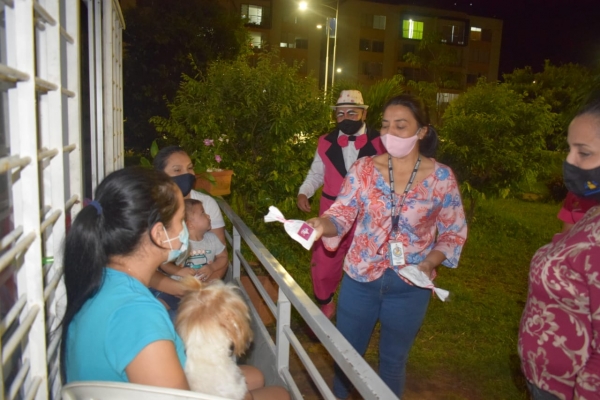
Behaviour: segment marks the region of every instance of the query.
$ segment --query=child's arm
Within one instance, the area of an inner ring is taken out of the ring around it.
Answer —
[[[181,268],[176,265],[176,264],[172,262],[169,262],[164,264],[160,265],[160,269],[166,274],[171,275],[176,275],[177,273]]]
[[[163,264],[162,264],[160,268],[165,273],[169,275],[173,275],[185,277],[186,276],[193,276],[197,273],[194,269],[186,267],[180,267],[175,264],[171,262]]]
[[[228,254],[226,248],[222,252],[216,255],[212,263],[207,264],[198,270],[197,275],[201,280],[206,281],[211,281],[217,279],[221,279],[225,274],[227,270],[228,264]]]

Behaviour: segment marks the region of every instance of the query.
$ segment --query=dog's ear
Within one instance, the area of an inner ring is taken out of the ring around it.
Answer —
[[[248,307],[240,295],[235,290],[231,290],[231,298],[227,302],[227,306],[223,308],[223,327],[226,331],[227,335],[231,341],[233,346],[233,353],[238,357],[244,354],[253,338],[253,333],[250,324],[250,316]]]

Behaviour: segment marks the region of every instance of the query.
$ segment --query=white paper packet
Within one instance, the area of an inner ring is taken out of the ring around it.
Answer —
[[[427,276],[424,272],[418,269],[417,265],[412,264],[405,267],[399,270],[399,273],[410,281],[417,286],[424,288],[432,289],[437,296],[440,300],[445,301],[448,297],[450,293],[446,290],[439,288],[435,287],[433,283]]]
[[[269,208],[269,212],[264,218],[264,222],[273,222],[277,221],[283,223],[286,231],[290,237],[300,243],[305,249],[310,250],[314,242],[316,235],[316,231],[310,226],[303,221],[299,220],[286,220],[278,208],[271,206]]]

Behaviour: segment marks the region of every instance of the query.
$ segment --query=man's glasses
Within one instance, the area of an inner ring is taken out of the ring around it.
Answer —
[[[359,116],[359,113],[353,110],[349,110],[345,112],[343,111],[337,111],[336,113],[336,117],[338,118],[346,116],[346,117],[351,118],[355,118]]]

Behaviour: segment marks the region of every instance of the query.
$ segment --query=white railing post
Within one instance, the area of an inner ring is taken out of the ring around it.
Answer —
[[[286,326],[290,326],[291,316],[291,304],[281,289],[279,287],[278,294],[277,312],[276,345],[276,354],[277,370],[281,371],[283,369],[289,369],[290,342],[285,333],[284,330]]]
[[[241,250],[241,237],[238,231],[234,225],[233,230],[233,252],[232,250],[233,256],[233,280],[239,280],[241,275],[240,267],[241,263],[238,255]]]
[[[30,361],[30,371],[25,382],[26,397],[42,400],[47,398],[46,337],[43,292],[43,278],[41,273],[42,255],[42,246],[40,234],[40,198],[38,165],[37,115],[35,111],[36,97],[35,79],[36,73],[36,55],[34,37],[35,28],[34,23],[33,0],[21,0],[13,2],[13,7],[5,7],[7,32],[7,57],[8,65],[28,75],[30,79],[16,83],[16,88],[9,90],[9,123],[11,154],[17,154],[21,157],[28,157],[33,161],[23,168],[14,178],[11,191],[15,226],[22,226],[25,234],[34,233],[34,240],[24,254],[15,260],[17,268],[17,282],[19,294],[26,294],[27,301],[20,319],[21,323],[37,309],[22,351],[22,358]]]

